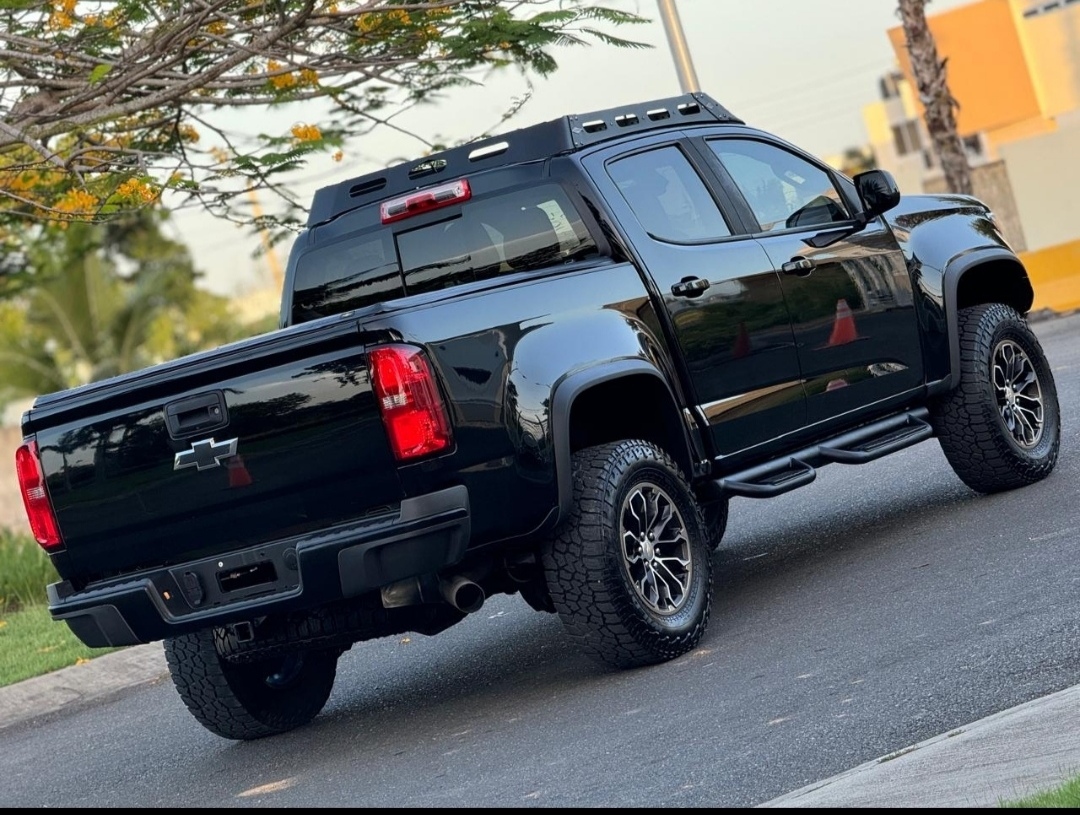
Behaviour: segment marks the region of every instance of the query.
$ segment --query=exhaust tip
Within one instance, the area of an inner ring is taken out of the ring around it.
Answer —
[[[456,609],[467,614],[475,613],[481,609],[486,599],[486,594],[480,585],[466,578],[460,576],[449,581],[442,582],[441,587],[444,598]]]

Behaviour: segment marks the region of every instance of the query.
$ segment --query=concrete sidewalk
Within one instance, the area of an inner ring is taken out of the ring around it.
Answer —
[[[815,783],[761,805],[765,807],[815,807],[876,808],[923,807],[946,808],[990,807],[1047,790],[1080,773],[1080,685],[1000,713],[862,765],[830,779]]]
[[[6,728],[37,717],[60,711],[73,711],[105,700],[126,689],[163,680],[167,677],[168,671],[161,642],[124,649],[100,656],[85,663],[68,667],[45,675],[0,688],[0,733]]]
[[[875,760],[760,805],[768,808],[811,807],[875,808],[926,807],[945,808],[990,807],[1054,787],[1080,772],[1080,685],[1003,712]],[[0,689],[0,730],[46,715],[71,712],[108,700],[126,689],[166,680],[168,672],[160,642],[107,654],[88,662]]]

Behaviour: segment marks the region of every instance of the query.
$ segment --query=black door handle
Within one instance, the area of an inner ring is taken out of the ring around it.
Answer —
[[[673,295],[683,297],[695,297],[699,296],[711,286],[710,281],[696,277],[685,277],[680,282],[673,284],[671,290]]]
[[[804,277],[812,273],[815,267],[814,262],[804,257],[795,257],[790,261],[782,264],[781,271],[786,274]]]

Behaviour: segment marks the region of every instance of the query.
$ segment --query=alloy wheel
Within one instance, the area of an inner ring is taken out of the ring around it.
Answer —
[[[669,616],[679,612],[688,600],[693,568],[690,543],[684,519],[669,494],[654,484],[645,482],[635,485],[623,502],[620,514],[620,534],[624,567],[639,598],[648,608],[659,615]]]
[[[1044,408],[1042,391],[1037,373],[1029,356],[1017,343],[1011,340],[1003,340],[995,347],[992,364],[992,375],[996,401],[1000,416],[1015,443],[1024,449],[1032,449],[1038,444],[1042,436],[1044,421]]]

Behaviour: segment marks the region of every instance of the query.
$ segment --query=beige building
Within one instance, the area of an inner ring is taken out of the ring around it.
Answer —
[[[1036,283],[1036,306],[1065,310],[1080,308],[1080,229],[1080,219],[1075,215],[1073,191],[1080,187],[1080,0],[977,0],[970,4],[928,17],[941,56],[947,59],[950,90],[959,103],[957,122],[972,168],[976,194],[993,207],[1015,249],[1020,251]],[[878,165],[894,174],[901,189],[907,192],[943,192],[944,183],[926,131],[900,26],[887,32],[897,57],[898,69],[881,79],[881,101],[864,109],[864,119]]]

